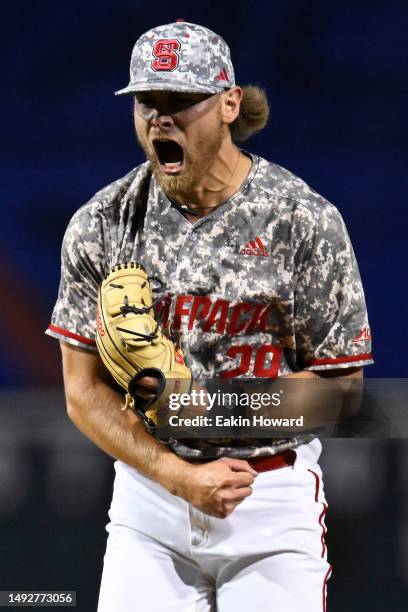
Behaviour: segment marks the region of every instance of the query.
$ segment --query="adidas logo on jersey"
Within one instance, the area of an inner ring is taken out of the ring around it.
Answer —
[[[242,255],[251,256],[255,256],[260,257],[258,256],[268,257],[269,253],[264,244],[258,235],[254,240],[247,243],[241,248],[240,253]]]
[[[363,327],[357,336],[353,339],[352,343],[357,343],[363,341],[369,341],[373,338],[371,336],[370,329],[367,327]]]

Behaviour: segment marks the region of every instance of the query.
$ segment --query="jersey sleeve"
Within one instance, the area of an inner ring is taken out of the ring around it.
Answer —
[[[299,247],[296,253],[295,262],[296,273],[294,304],[295,309],[294,318],[297,364],[300,369],[319,370],[364,366],[373,363],[371,348],[371,337],[363,288],[355,256],[343,219],[335,207],[328,204],[312,214],[306,210],[301,215]]]
[[[61,258],[61,277],[58,296],[52,315],[51,322],[45,333],[62,341],[96,352],[95,336],[96,322],[95,316],[98,288],[104,277],[106,271],[103,214],[99,211],[85,206],[74,215],[69,224],[63,240]]]

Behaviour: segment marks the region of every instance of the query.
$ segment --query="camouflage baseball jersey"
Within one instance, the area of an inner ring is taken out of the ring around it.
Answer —
[[[158,277],[164,284],[159,293],[162,316],[179,333],[186,360],[195,378],[272,378],[304,369],[315,370],[362,366],[372,363],[370,334],[362,285],[352,247],[343,221],[337,209],[296,176],[279,166],[253,155],[252,170],[238,192],[211,213],[192,224],[169,200],[151,175],[148,163],[143,164],[99,192],[73,216],[63,240],[61,281],[58,298],[47,333],[68,343],[95,351],[95,309],[98,286],[113,265],[129,261],[142,263],[149,275]],[[269,446],[262,440],[263,452],[277,452]],[[240,456],[255,453],[241,449]],[[306,438],[292,440],[293,446]]]

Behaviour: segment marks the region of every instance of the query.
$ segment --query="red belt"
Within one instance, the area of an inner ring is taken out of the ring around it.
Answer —
[[[269,456],[256,457],[248,459],[247,460],[250,466],[258,472],[262,472],[269,471],[286,467],[293,466],[295,462],[297,454],[295,450],[291,449],[287,449],[275,455]]]

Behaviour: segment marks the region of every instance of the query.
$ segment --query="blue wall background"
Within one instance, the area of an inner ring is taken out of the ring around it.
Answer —
[[[130,99],[114,98],[113,91],[127,83],[130,53],[135,40],[145,29],[180,17],[213,28],[229,42],[239,84],[262,84],[268,92],[272,113],[268,128],[247,144],[248,148],[294,171],[339,207],[346,221],[358,259],[365,287],[373,333],[376,365],[367,370],[368,376],[405,377],[407,368],[402,356],[407,340],[404,317],[407,304],[405,289],[405,238],[406,234],[405,169],[407,159],[405,110],[407,95],[405,55],[408,18],[405,1],[333,2],[295,0],[266,2],[176,2],[98,1],[57,3],[46,0],[39,2],[15,2],[3,7],[1,50],[3,64],[1,157],[3,222],[0,256],[4,278],[2,304],[11,355],[0,359],[1,384],[14,385],[23,380],[27,385],[55,383],[60,380],[57,343],[42,336],[55,300],[59,279],[59,251],[64,230],[72,213],[96,191],[143,160],[133,134]],[[21,349],[28,357],[22,364]]]

